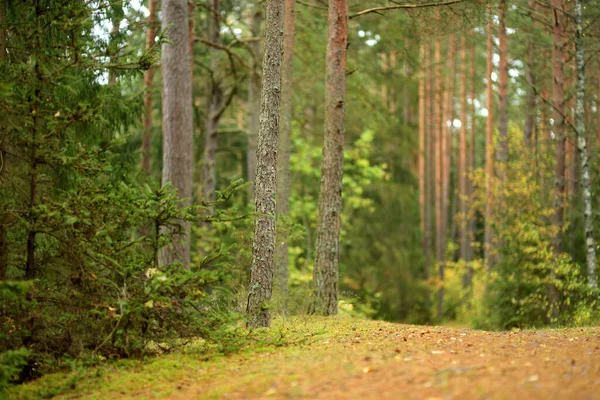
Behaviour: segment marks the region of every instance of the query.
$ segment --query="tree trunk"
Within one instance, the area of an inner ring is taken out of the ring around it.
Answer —
[[[584,212],[584,224],[586,243],[586,249],[588,280],[589,288],[597,288],[596,269],[596,256],[593,223],[590,170],[588,156],[585,129],[584,102],[585,94],[585,76],[584,72],[585,65],[583,41],[582,16],[582,0],[575,0],[575,16],[577,28],[575,45],[576,49],[576,66],[577,82],[576,111],[575,120],[576,118],[577,141],[579,156],[581,163],[581,183],[583,190]]]
[[[191,67],[191,56],[189,52],[188,21],[188,5],[186,0],[162,0],[162,30],[166,32],[171,43],[163,43],[162,54],[163,102],[163,162],[162,181],[163,185],[171,183],[178,193],[183,205],[191,205],[193,170],[193,145]],[[189,269],[190,265],[190,222],[180,221],[182,227],[181,234],[176,234],[172,248],[164,248],[161,253],[160,264],[167,265],[177,262],[183,263],[184,268]]]
[[[221,85],[221,77],[219,76],[218,57],[219,48],[209,47],[210,61],[212,74],[212,78],[208,85],[209,100],[205,131],[204,168],[203,196],[205,201],[214,201],[216,194],[217,164],[218,130],[219,122],[221,115],[221,109],[223,105],[223,91]],[[208,24],[208,37],[210,41],[218,44],[221,40],[219,15],[220,17],[221,0],[210,0],[210,5],[211,9],[209,13]]]
[[[555,144],[555,172],[554,195],[554,213],[551,220],[557,231],[553,241],[554,250],[557,254],[563,252],[563,241],[565,186],[565,170],[566,164],[565,149],[566,145],[564,111],[565,107],[564,96],[564,50],[565,42],[563,37],[564,33],[563,0],[552,0],[552,6],[553,22],[552,45],[553,77],[553,95],[554,121],[552,126]],[[553,318],[557,318],[559,313],[559,300],[560,296],[557,287],[549,284],[548,291],[550,306],[550,314]],[[552,270],[554,275],[554,266]]]
[[[533,134],[536,122],[536,118],[537,112],[536,107],[535,78],[534,74],[535,68],[535,41],[533,37],[528,38],[527,51],[526,79],[528,86],[527,90],[526,105],[527,112],[524,130],[524,142],[528,149],[532,147]],[[531,20],[531,24],[534,25],[533,15],[536,9],[536,0],[528,0],[529,14]]]
[[[0,280],[6,280],[8,267],[8,250],[9,246],[8,239],[8,235],[9,213],[1,213],[0,218]],[[7,38],[6,31],[3,27],[6,21],[6,1],[0,0],[0,62],[4,62],[6,54]],[[8,148],[8,135],[5,134],[0,140],[0,164],[2,167],[0,170],[0,182],[4,181],[4,175],[7,174],[8,162],[8,158],[6,152]],[[0,129],[4,130],[4,122],[3,119],[0,123]]]
[[[497,159],[501,167],[495,171],[499,174],[500,182],[504,179],[504,169],[508,154],[508,42],[506,25],[507,9],[507,0],[501,0],[499,6],[499,30],[498,34],[499,40],[499,71],[498,75],[499,91],[498,120],[498,136]]]
[[[470,54],[470,73],[471,79],[470,96],[471,100],[470,109],[470,133],[468,159],[468,172],[471,176],[475,170],[476,158],[476,110],[475,103],[477,88],[478,77],[476,69],[475,36],[475,31],[471,30],[469,35],[471,40],[469,52]],[[475,212],[471,211],[469,213],[469,219],[468,234],[470,242],[475,241]],[[469,203],[469,208],[473,199],[474,187],[473,179],[470,177],[468,181]],[[469,246],[468,261],[472,261],[474,258],[474,250],[472,246]],[[469,273],[472,277],[473,272],[472,268],[470,266]]]
[[[458,189],[459,195],[458,197],[460,218],[459,225],[459,253],[462,260],[468,260],[469,248],[467,218],[468,181],[467,172],[467,132],[468,128],[467,121],[467,47],[466,35],[460,46],[460,63],[461,67],[460,74],[460,84],[459,93],[460,109],[459,119],[461,123],[459,134],[459,151],[458,174]],[[468,273],[463,276],[463,287],[470,287],[470,277]]]
[[[425,259],[426,263],[425,274],[425,279],[428,284],[431,276],[432,260],[432,242],[433,222],[434,196],[435,171],[434,166],[436,162],[434,156],[435,152],[434,148],[435,144],[435,126],[431,122],[434,115],[433,108],[433,81],[431,59],[431,44],[427,43],[425,49],[425,70],[426,74],[425,87],[425,100],[426,114],[428,121],[425,133],[426,159],[426,174],[425,191],[426,195],[425,216],[425,230],[426,248]],[[430,306],[430,302],[429,285],[425,294],[425,302],[426,308],[429,312]]]
[[[257,165],[255,187],[255,204],[258,215],[255,219],[250,284],[247,308],[248,318],[248,326],[253,328],[270,326],[270,313],[268,304],[272,295],[272,290],[274,270],[276,190],[277,144],[278,137],[281,91],[281,74],[283,42],[284,3],[280,0],[266,0],[265,42],[262,69],[263,84],[261,89],[260,112],[257,154]]]
[[[257,3],[255,3],[256,10],[253,12],[251,20],[251,30],[252,36],[255,40],[248,44],[251,49],[253,54],[252,59],[252,70],[248,82],[248,117],[247,160],[247,182],[254,182],[256,174],[257,154],[256,156],[257,146],[257,140],[259,127],[260,105],[261,81],[260,67],[261,53],[261,44],[260,37],[261,33],[262,13],[261,6]],[[248,188],[249,199],[254,199],[254,194],[255,184],[251,184]]]
[[[433,121],[434,121],[435,159],[435,178],[436,182],[435,189],[436,236],[436,258],[438,265],[438,276],[440,289],[438,291],[437,314],[439,320],[443,314],[443,290],[442,286],[443,280],[440,276],[443,272],[442,264],[444,260],[444,244],[443,221],[443,193],[442,189],[443,185],[443,164],[442,141],[443,136],[442,123],[443,89],[441,67],[441,40],[436,38],[434,50],[434,67],[435,93]]]
[[[493,208],[494,156],[493,136],[494,126],[494,118],[493,83],[491,77],[493,70],[492,58],[494,53],[494,27],[491,7],[488,7],[488,18],[487,57],[486,78],[487,82],[486,89],[486,106],[488,113],[486,127],[486,158],[485,162],[486,182],[486,201],[484,243],[484,257],[488,272],[492,270],[492,257],[493,233],[491,224],[492,220]]]
[[[419,125],[418,129],[419,135],[419,149],[418,158],[419,180],[420,227],[421,229],[421,244],[423,255],[425,262],[424,269],[427,278],[429,267],[429,258],[428,237],[426,229],[426,210],[427,206],[426,201],[426,165],[425,161],[426,153],[426,127],[427,123],[426,100],[426,77],[427,73],[426,54],[426,45],[423,40],[420,45],[420,50],[419,59],[421,70],[419,77]]]
[[[316,258],[313,276],[315,292],[313,311],[321,314],[330,315],[337,314],[338,308],[337,296],[338,282],[338,266],[340,254],[339,239],[342,208],[342,187],[345,123],[346,60],[348,37],[348,7],[347,0],[329,0],[328,25],[328,36],[326,56],[326,80],[324,142],[319,201],[316,244]]]
[[[153,89],[154,67],[150,67],[144,74],[144,114],[143,125],[142,148],[142,166],[146,177],[149,177],[151,172],[151,145],[152,123],[153,99]],[[158,0],[149,0],[148,5],[149,15],[147,20],[146,43],[146,50],[152,48],[155,44],[156,11]]]
[[[282,83],[280,122],[280,128],[278,142],[277,175],[277,191],[276,214],[278,219],[275,257],[276,279],[276,286],[283,299],[288,299],[288,228],[281,225],[280,216],[289,217],[289,209],[291,188],[290,161],[292,106],[292,87],[294,42],[295,0],[286,0],[285,5],[284,32],[284,46],[282,75],[281,79]]]

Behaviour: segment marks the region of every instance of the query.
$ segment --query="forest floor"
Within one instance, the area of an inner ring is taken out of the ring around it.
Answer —
[[[141,361],[126,361],[59,374],[48,375],[34,382],[11,389],[8,393],[8,399],[52,398],[105,399],[143,399],[147,398],[200,399],[399,399],[600,399],[600,327],[590,328],[504,332],[499,333],[447,327],[416,326],[343,318],[298,317],[276,320],[270,332],[258,333],[253,344],[233,355],[208,357],[196,351],[179,352]]]

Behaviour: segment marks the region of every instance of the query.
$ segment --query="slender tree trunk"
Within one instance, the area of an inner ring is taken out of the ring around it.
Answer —
[[[440,289],[438,290],[437,313],[437,318],[440,319],[443,315],[443,272],[444,250],[443,213],[443,156],[442,147],[443,133],[442,124],[443,90],[441,66],[441,42],[439,38],[435,40],[434,51],[434,71],[435,89],[434,112],[433,116],[435,135],[435,177],[436,181],[435,190],[436,235],[436,258],[438,265],[438,276]]]
[[[205,201],[214,201],[216,194],[217,164],[218,133],[219,121],[222,114],[221,111],[223,104],[223,91],[221,85],[221,77],[219,76],[218,59],[218,55],[219,49],[209,46],[210,62],[212,74],[212,78],[208,85],[208,109],[205,130],[204,169],[203,196]],[[221,7],[221,0],[210,0],[211,11],[209,12],[208,25],[208,37],[210,41],[217,44],[221,41],[219,16]]]
[[[590,171],[587,148],[585,129],[584,103],[585,93],[585,65],[583,41],[582,14],[582,0],[575,0],[575,7],[576,31],[576,39],[575,43],[576,51],[576,64],[577,84],[576,107],[576,124],[577,142],[581,164],[581,184],[583,189],[584,211],[584,224],[586,243],[586,249],[588,280],[589,288],[598,288],[596,276],[596,256],[593,223],[591,185]]]
[[[390,85],[389,94],[389,111],[392,115],[396,113],[396,107],[397,97],[395,87],[394,85],[395,79],[391,79],[392,84]],[[394,76],[396,72],[397,64],[397,52],[392,50],[389,54],[390,69],[392,73],[392,76]],[[406,73],[406,68],[405,71]]]
[[[557,231],[553,241],[554,250],[557,254],[563,251],[564,204],[565,198],[566,142],[564,112],[565,108],[564,95],[564,53],[565,41],[563,37],[564,33],[564,25],[563,0],[552,0],[553,29],[552,38],[553,84],[553,97],[552,101],[554,110],[553,117],[554,122],[552,126],[555,144],[555,153],[554,214],[551,219]],[[549,284],[548,291],[550,306],[550,314],[554,319],[558,317],[559,311],[559,300],[560,296],[557,287]],[[554,275],[554,266],[551,271]]]
[[[419,142],[418,167],[419,171],[419,193],[420,215],[421,241],[421,245],[425,263],[424,269],[427,271],[429,268],[428,252],[429,254],[426,226],[426,166],[425,162],[426,152],[426,126],[427,122],[426,103],[426,76],[427,72],[426,65],[426,44],[422,41],[420,45],[420,50],[419,59],[422,73],[419,76],[419,128],[418,126]]]
[[[178,193],[183,205],[191,205],[193,170],[193,145],[191,67],[189,48],[188,4],[186,0],[162,0],[162,30],[166,32],[171,43],[163,43],[162,54],[163,104],[163,162],[162,181],[163,185],[171,183]],[[171,248],[164,248],[160,257],[160,265],[167,265],[177,262],[183,263],[184,268],[189,269],[190,265],[190,223],[186,221],[180,221],[182,228],[181,233],[174,236],[176,240]]]
[[[270,313],[268,304],[272,295],[274,268],[275,237],[276,187],[277,149],[281,92],[281,74],[283,43],[284,2],[280,0],[266,0],[265,42],[262,72],[263,82],[261,90],[260,113],[257,154],[257,165],[255,187],[255,204],[258,215],[255,220],[250,284],[247,308],[248,318],[248,326],[253,328],[270,326]]]
[[[460,218],[459,225],[459,246],[460,258],[467,261],[469,252],[467,208],[468,191],[467,162],[467,131],[468,131],[467,118],[467,48],[466,36],[464,36],[460,48],[460,63],[461,67],[460,74],[460,84],[459,93],[460,109],[459,119],[461,123],[459,134],[459,151],[458,174],[458,189],[459,195],[458,197]],[[463,276],[463,287],[470,287],[470,277],[468,273]]]
[[[554,239],[554,247],[557,252],[562,252],[563,246],[564,205],[565,185],[565,149],[566,145],[564,113],[565,108],[564,95],[564,56],[563,54],[565,45],[563,36],[564,32],[564,17],[562,0],[553,0],[553,31],[552,36],[553,84],[553,105],[554,111],[553,116],[554,122],[552,127],[554,135],[555,147],[555,175],[554,200],[555,212],[553,218],[553,222],[558,230],[558,232]]]
[[[284,32],[284,51],[283,55],[281,104],[280,121],[281,121],[278,141],[277,176],[277,193],[276,212],[278,220],[275,258],[276,278],[276,285],[283,298],[287,300],[288,292],[288,228],[281,225],[280,217],[289,217],[289,209],[291,188],[290,161],[292,106],[292,89],[293,67],[295,8],[295,0],[286,0],[285,5]]]
[[[151,145],[152,123],[153,99],[153,89],[154,67],[150,67],[144,74],[144,114],[143,125],[142,148],[142,166],[146,177],[149,177],[151,172]],[[149,0],[148,5],[149,15],[147,20],[146,43],[146,50],[151,49],[155,44],[156,11],[158,0]]]
[[[324,142],[319,201],[316,244],[316,259],[313,276],[313,281],[315,288],[314,311],[321,314],[330,315],[337,314],[338,265],[340,254],[339,238],[342,208],[342,186],[345,119],[346,60],[348,37],[348,0],[329,0],[327,53],[326,58],[326,80]]]
[[[473,199],[474,187],[473,180],[471,176],[475,170],[476,158],[476,109],[475,105],[478,77],[476,69],[475,46],[475,31],[471,29],[469,37],[471,42],[469,50],[470,56],[470,74],[471,78],[470,93],[471,104],[470,105],[470,132],[468,158],[468,172],[470,176],[468,180],[469,206],[470,207]],[[469,217],[468,234],[469,242],[475,241],[475,217],[476,215],[474,211],[469,211]],[[474,257],[474,248],[469,244],[468,261],[472,261]],[[472,276],[474,271],[469,267],[468,273]]]
[[[444,95],[441,126],[440,150],[441,176],[442,182],[441,203],[441,239],[442,241],[441,256],[438,273],[440,282],[440,288],[438,294],[438,318],[440,321],[443,317],[444,294],[445,290],[444,286],[445,276],[446,253],[448,238],[448,229],[450,205],[450,167],[452,144],[452,136],[454,105],[454,96],[456,69],[456,60],[455,56],[456,48],[456,38],[455,34],[451,34],[449,40],[447,58],[447,66],[448,72]]]
[[[386,110],[388,109],[389,105],[388,87],[388,83],[390,80],[388,76],[388,65],[387,52],[381,53],[382,65],[382,72],[384,77],[381,88],[381,92],[382,102]]]
[[[426,200],[425,209],[425,246],[426,250],[425,257],[425,278],[428,284],[431,276],[432,260],[432,243],[433,221],[434,195],[435,172],[434,167],[436,161],[434,157],[435,152],[434,148],[435,144],[434,128],[431,119],[434,114],[433,109],[433,81],[431,59],[431,43],[425,44],[425,70],[426,74],[425,87],[425,102],[427,121],[425,134],[426,160],[426,179],[425,186]],[[425,302],[426,310],[430,310],[430,300],[429,285],[427,285],[427,290],[425,294]]]
[[[111,37],[110,39],[112,43],[114,43],[118,34],[120,29],[121,19],[115,16],[114,15],[112,19],[111,17],[112,26],[111,31]],[[113,69],[110,69],[109,72],[108,78],[108,82],[109,86],[115,86],[116,82],[116,74],[115,74]]]
[[[500,166],[496,170],[502,183],[504,176],[504,169],[508,154],[508,42],[506,25],[507,9],[507,0],[500,0],[499,9],[499,29],[498,33],[499,41],[499,71],[498,75],[499,91],[498,118],[498,136],[497,159]]]
[[[526,98],[527,112],[524,130],[524,142],[527,147],[531,149],[534,129],[535,128],[537,111],[536,108],[535,77],[534,73],[535,69],[535,41],[533,37],[528,38],[527,51],[526,80],[528,85]],[[533,26],[535,22],[533,16],[536,10],[536,0],[528,0],[529,15],[531,19],[531,23]]]
[[[262,12],[261,7],[256,1],[255,8],[256,8],[252,14],[251,23],[251,28],[252,38],[258,39],[248,43],[253,53],[252,62],[252,70],[248,82],[248,111],[247,166],[247,178],[248,182],[255,182],[257,159],[257,141],[259,126],[260,104],[261,82],[260,66],[261,54],[261,43],[259,39],[261,35]],[[255,184],[248,187],[249,200],[254,198]]]
[[[484,258],[489,272],[493,265],[492,259],[493,231],[491,226],[493,211],[494,153],[493,137],[494,125],[494,116],[493,85],[492,79],[493,67],[492,59],[494,52],[494,27],[491,7],[488,7],[488,18],[487,57],[486,78],[487,82],[486,91],[486,107],[488,111],[486,129],[486,159],[485,163],[486,181],[486,199],[484,243]]]
[[[8,226],[10,217],[8,213],[3,212],[0,216],[0,280],[6,280],[8,267],[8,251],[9,247],[8,238]],[[0,0],[0,63],[4,62],[6,55],[7,38],[6,31],[3,27],[6,22],[6,0]],[[8,158],[6,152],[8,149],[8,135],[4,134],[0,141],[0,183],[3,183],[8,170]],[[0,129],[4,132],[5,125],[5,121],[0,121]]]

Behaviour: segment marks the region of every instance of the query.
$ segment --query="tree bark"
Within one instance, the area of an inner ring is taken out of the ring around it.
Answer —
[[[494,29],[493,18],[490,5],[488,6],[487,41],[486,86],[486,106],[488,113],[486,127],[486,159],[485,163],[486,183],[486,200],[485,221],[484,244],[484,259],[487,266],[488,272],[492,269],[492,257],[493,233],[491,224],[493,212],[493,193],[494,171],[494,147],[493,142],[494,120],[493,82],[491,77],[493,72],[493,65],[492,60],[494,49]]]
[[[433,218],[435,183],[435,171],[434,166],[436,161],[434,157],[435,151],[435,127],[432,122],[433,110],[433,81],[431,59],[431,43],[427,43],[425,47],[425,69],[426,73],[425,88],[425,97],[426,116],[428,116],[428,122],[426,126],[425,136],[426,156],[426,174],[425,191],[426,195],[425,216],[425,230],[426,248],[425,259],[426,263],[425,274],[428,289],[425,294],[425,301],[426,309],[429,310],[430,304],[429,282],[431,275],[432,262]]]
[[[593,222],[590,169],[589,165],[585,129],[584,103],[585,93],[585,65],[583,41],[582,14],[582,0],[575,0],[575,7],[576,31],[576,39],[575,43],[576,51],[576,64],[577,84],[576,107],[576,113],[575,117],[576,121],[577,141],[579,156],[581,163],[581,183],[583,190],[584,212],[584,226],[586,242],[586,256],[589,287],[593,289],[598,287],[596,276],[596,257]]]
[[[152,65],[144,74],[144,114],[143,125],[142,148],[142,167],[146,177],[149,177],[151,173],[151,145],[152,123],[153,99],[153,88],[154,68]],[[146,49],[149,50],[155,45],[156,28],[156,12],[158,0],[149,0],[148,5],[149,15],[147,20],[146,43]]]
[[[248,88],[248,110],[247,167],[247,182],[254,182],[256,174],[256,167],[257,161],[256,157],[258,132],[259,128],[260,104],[261,82],[260,66],[261,54],[261,43],[258,39],[249,43],[251,49],[253,54],[252,60],[252,70],[249,77]],[[260,38],[261,33],[262,13],[261,6],[257,3],[255,3],[256,10],[253,12],[251,20],[251,29],[252,37],[256,39]],[[254,194],[255,184],[251,184],[248,188],[249,199],[254,199]]]
[[[291,131],[292,113],[292,89],[294,42],[295,0],[286,0],[285,5],[284,32],[284,46],[282,75],[281,79],[282,83],[280,123],[280,128],[278,142],[277,175],[277,192],[276,213],[279,221],[280,216],[289,217],[289,210],[291,187],[290,164]],[[283,299],[288,299],[288,239],[289,235],[288,228],[284,226],[278,221],[275,257],[276,279],[276,286]]]
[[[0,280],[6,280],[8,268],[8,251],[9,247],[8,238],[8,234],[9,214],[3,212],[0,216]],[[4,62],[6,56],[7,38],[6,30],[3,27],[6,21],[6,1],[0,0],[0,62]],[[5,134],[0,140],[0,163],[1,167],[0,172],[0,182],[3,181],[8,168],[8,158],[6,152],[8,148],[8,135]],[[0,129],[4,130],[5,124],[3,120],[0,123]]]
[[[315,291],[313,311],[320,314],[331,315],[337,314],[338,266],[340,254],[339,238],[342,208],[342,187],[345,123],[346,60],[348,37],[348,0],[329,0],[328,25],[328,37],[326,55],[326,77],[324,143],[319,200],[316,245],[316,258],[313,276]]]
[[[497,159],[500,165],[496,170],[499,176],[501,183],[504,178],[504,166],[507,160],[508,154],[508,42],[506,25],[507,9],[507,0],[501,0],[499,6],[499,29],[498,33],[499,41],[499,70],[498,75],[499,93],[498,116],[498,134]]]
[[[420,51],[419,58],[421,69],[421,73],[419,76],[419,128],[418,126],[419,142],[418,167],[419,171],[419,193],[420,215],[421,240],[421,244],[424,260],[424,264],[425,276],[428,277],[429,263],[429,258],[428,235],[426,223],[426,214],[427,210],[426,195],[426,131],[427,122],[426,101],[426,76],[428,73],[426,59],[426,45],[423,40],[420,45]]]
[[[459,90],[460,112],[459,119],[461,123],[459,134],[459,151],[458,174],[458,187],[459,195],[458,197],[460,218],[459,225],[459,252],[461,260],[467,260],[469,250],[467,208],[468,191],[467,162],[467,132],[468,128],[467,121],[467,51],[467,43],[465,35],[460,46],[460,63],[461,67],[460,74],[460,86]],[[463,277],[463,287],[470,287],[470,276],[466,273]]]
[[[255,220],[250,284],[247,308],[248,318],[248,326],[253,328],[270,326],[270,312],[268,304],[272,295],[272,290],[274,270],[276,191],[277,145],[278,138],[281,92],[281,74],[283,42],[284,3],[280,0],[266,0],[265,42],[262,69],[263,82],[261,91],[260,112],[257,154],[257,165],[255,187],[255,204],[258,215]]]
[[[535,77],[534,73],[535,69],[535,41],[532,36],[528,39],[527,50],[526,81],[528,85],[526,101],[527,109],[524,131],[524,142],[527,147],[531,149],[533,140],[533,133],[535,128],[537,111],[536,108]],[[536,12],[536,0],[528,0],[529,14],[531,20],[531,24],[536,25],[532,15]]]
[[[433,118],[434,123],[435,157],[435,178],[436,182],[435,189],[436,236],[436,259],[438,266],[438,278],[439,280],[444,267],[440,267],[444,260],[443,207],[443,163],[442,142],[443,134],[442,125],[443,89],[441,66],[441,42],[439,38],[435,40],[434,49],[434,66],[435,94]],[[437,314],[438,319],[442,317],[443,313],[443,296],[442,279],[439,283],[440,287],[438,291]]]
[[[552,0],[552,7],[553,22],[552,43],[553,83],[553,97],[552,101],[554,110],[553,117],[554,121],[552,127],[555,144],[555,156],[554,213],[552,217],[552,222],[556,229],[556,233],[553,239],[554,250],[557,254],[563,251],[564,204],[565,194],[566,145],[564,111],[565,107],[564,96],[564,53],[565,41],[563,37],[564,33],[564,15],[563,0]],[[548,293],[550,305],[550,314],[552,318],[557,318],[559,313],[559,296],[558,288],[551,284],[548,288]],[[554,275],[554,266],[551,271]]]
[[[469,206],[470,206],[473,199],[474,185],[471,175],[474,173],[476,161],[476,110],[475,103],[477,88],[478,77],[476,69],[475,36],[475,31],[471,29],[469,37],[471,41],[469,50],[470,56],[470,74],[471,78],[470,93],[471,104],[470,105],[470,132],[468,158],[468,172],[470,176],[468,180]],[[468,231],[469,241],[471,242],[475,240],[475,212],[470,211],[469,216]],[[468,261],[472,261],[474,258],[474,250],[472,246],[469,246]],[[468,273],[472,276],[473,272],[472,268],[470,266]]]
[[[163,185],[171,183],[178,193],[183,205],[191,205],[193,170],[193,145],[191,67],[189,44],[188,5],[186,0],[162,0],[162,28],[171,42],[163,44],[162,51],[163,103],[163,162],[162,181]],[[160,265],[167,265],[177,262],[183,263],[184,268],[189,269],[190,265],[190,222],[180,221],[182,227],[181,233],[175,234],[175,240],[171,248],[164,248],[160,257]]]
[[[222,114],[221,109],[223,105],[223,91],[221,85],[221,78],[218,74],[218,55],[219,49],[209,46],[210,62],[212,74],[212,78],[208,85],[209,100],[205,131],[204,168],[203,196],[205,201],[214,201],[216,194],[217,165],[218,131],[219,121]],[[220,27],[220,18],[221,0],[210,0],[211,11],[209,12],[208,25],[208,37],[210,41],[217,44],[221,42]]]

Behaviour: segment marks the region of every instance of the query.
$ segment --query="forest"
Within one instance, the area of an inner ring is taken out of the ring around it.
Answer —
[[[234,354],[247,346],[253,333],[296,317],[338,324],[340,318],[433,326],[451,326],[501,332],[531,329],[597,327],[600,323],[597,254],[600,195],[600,5],[596,1],[569,0],[0,0],[0,391],[56,371],[172,353],[198,339],[220,354]]]

